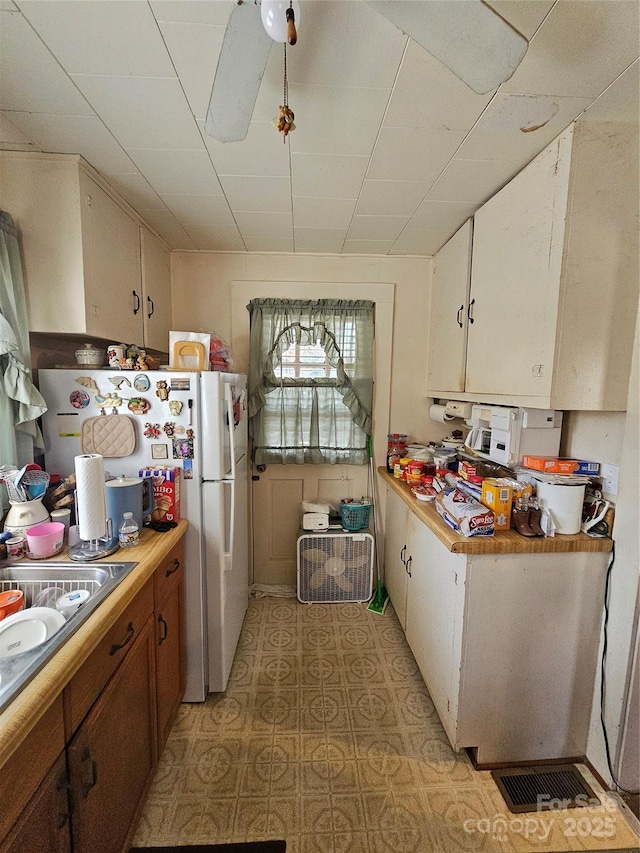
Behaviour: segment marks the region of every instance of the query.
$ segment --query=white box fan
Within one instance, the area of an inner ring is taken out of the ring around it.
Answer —
[[[370,599],[372,592],[374,549],[374,537],[369,532],[350,532],[337,529],[318,533],[302,533],[297,539],[297,598],[304,603],[320,602],[333,603],[349,601],[364,602]]]

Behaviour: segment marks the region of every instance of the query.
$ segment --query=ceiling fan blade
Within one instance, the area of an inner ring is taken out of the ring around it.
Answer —
[[[367,0],[367,4],[386,18],[447,67],[474,91],[480,94],[488,93],[510,78],[526,53],[529,41],[481,0],[403,0]]]
[[[226,30],[217,66],[205,125],[205,129],[208,134],[222,142],[241,141],[246,137],[272,42],[262,24],[259,6],[252,2],[242,2],[234,5]]]

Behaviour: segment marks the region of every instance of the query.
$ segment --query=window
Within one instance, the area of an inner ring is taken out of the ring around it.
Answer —
[[[251,340],[249,382],[249,426],[255,462],[364,464],[367,460],[367,437],[371,430],[373,323],[373,303],[367,301],[323,300],[317,302],[288,300],[253,300],[248,307],[251,314]]]

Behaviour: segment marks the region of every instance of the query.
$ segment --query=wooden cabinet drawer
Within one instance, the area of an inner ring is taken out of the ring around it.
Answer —
[[[64,749],[64,724],[62,696],[59,696],[32,730],[27,739],[8,760],[3,766],[0,775],[0,839],[4,837],[27,805],[58,757]]]
[[[169,553],[157,568],[154,575],[155,589],[155,603],[157,607],[180,579],[184,571],[184,543],[182,539]]]
[[[103,638],[79,671],[73,678],[65,689],[65,724],[67,740],[71,737],[117,668],[126,656],[153,610],[153,580],[149,580],[123,613],[105,634]]]

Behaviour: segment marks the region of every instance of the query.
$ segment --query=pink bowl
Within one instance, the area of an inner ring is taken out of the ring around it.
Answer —
[[[44,558],[51,556],[58,552],[63,547],[65,524],[58,522],[45,522],[29,528],[26,532],[29,553],[34,556]]]

